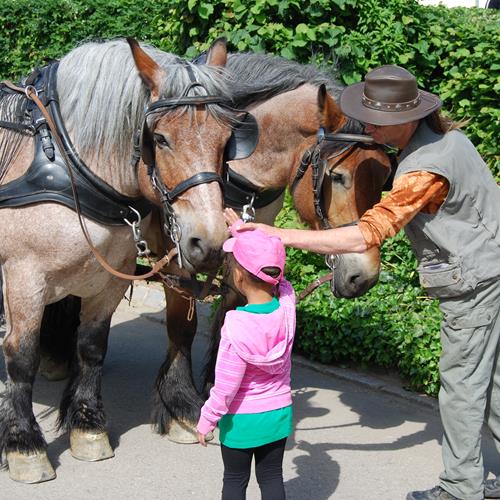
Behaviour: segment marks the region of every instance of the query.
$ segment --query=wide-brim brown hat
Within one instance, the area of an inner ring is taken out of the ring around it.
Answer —
[[[340,97],[340,108],[344,114],[361,122],[376,125],[397,125],[420,119],[428,115],[442,106],[442,102],[437,95],[425,91],[418,88],[415,76],[403,68],[395,65],[385,65],[370,71],[365,77],[365,81],[346,87]]]

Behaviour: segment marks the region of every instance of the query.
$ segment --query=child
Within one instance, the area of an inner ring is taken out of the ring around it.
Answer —
[[[286,440],[292,431],[292,404],[290,383],[291,353],[295,330],[295,295],[291,284],[282,277],[285,264],[285,251],[280,239],[268,236],[259,230],[236,233],[237,222],[230,227],[233,237],[224,242],[223,249],[231,254],[231,271],[235,286],[248,302],[246,306],[227,312],[222,330],[216,366],[215,383],[204,406],[197,426],[199,442],[206,447],[205,435],[219,423],[221,448],[224,467],[222,500],[237,500],[246,498],[246,490],[250,475],[252,456],[256,462],[255,470],[263,500],[281,500],[285,498],[282,470],[282,463]]]

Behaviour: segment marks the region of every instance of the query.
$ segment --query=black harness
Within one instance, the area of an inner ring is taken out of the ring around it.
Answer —
[[[29,100],[26,110],[30,121],[30,125],[7,122],[0,122],[0,126],[30,133],[34,139],[34,159],[24,175],[0,187],[0,208],[9,207],[18,207],[40,202],[56,202],[76,210],[75,200],[73,194],[68,167],[71,169],[81,213],[87,217],[102,224],[117,226],[126,224],[125,219],[137,219],[136,210],[143,218],[151,211],[152,205],[144,198],[132,198],[122,195],[96,176],[83,162],[76,151],[65,128],[60,111],[56,85],[58,62],[54,62],[45,67],[34,71],[24,82],[25,86],[33,86],[55,122],[66,152],[71,161],[67,166],[57,145],[53,139],[46,120],[33,102]],[[3,85],[0,89],[0,96],[16,92]]]
[[[250,113],[232,108],[231,102],[219,96],[204,95],[198,96],[188,96],[189,91],[194,87],[205,87],[197,81],[190,65],[185,63],[191,82],[184,90],[181,96],[162,99],[156,101],[148,106],[146,110],[139,141],[136,141],[133,159],[136,165],[141,157],[146,166],[153,186],[159,192],[162,208],[164,229],[177,247],[179,267],[182,267],[181,251],[180,249],[181,229],[176,219],[173,203],[180,195],[195,186],[206,183],[218,182],[225,193],[225,177],[215,172],[198,172],[169,190],[158,174],[156,166],[154,138],[148,124],[148,117],[160,111],[169,111],[181,106],[205,106],[211,104],[216,104],[239,114],[243,113],[243,117],[233,128],[232,133],[225,147],[223,172],[227,167],[227,161],[247,158],[254,151],[259,139],[259,128],[256,120]]]
[[[290,188],[292,197],[297,186],[310,166],[312,170],[313,200],[316,214],[320,220],[323,228],[328,229],[332,227],[325,212],[323,200],[321,194],[328,161],[347,152],[346,158],[355,151],[354,147],[358,144],[365,145],[374,145],[384,150],[390,160],[391,166],[391,172],[384,185],[382,190],[391,190],[392,184],[397,166],[396,156],[385,146],[376,144],[370,135],[345,133],[341,131],[334,133],[325,133],[324,129],[320,128],[317,137],[316,143],[305,152],[302,158]],[[333,154],[325,158],[322,151],[322,145],[333,142],[338,143],[338,150]],[[356,225],[358,220],[343,225],[339,227]]]

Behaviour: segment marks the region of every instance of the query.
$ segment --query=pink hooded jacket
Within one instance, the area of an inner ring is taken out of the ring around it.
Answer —
[[[295,293],[290,283],[283,278],[279,285],[279,308],[269,314],[259,314],[236,310],[227,312],[221,332],[221,340],[218,353],[215,372],[215,384],[210,393],[210,397],[202,408],[197,428],[200,433],[205,434],[214,429],[221,417],[226,414],[245,413],[258,413],[278,409],[290,405],[292,401],[290,384],[291,354],[295,331]]]

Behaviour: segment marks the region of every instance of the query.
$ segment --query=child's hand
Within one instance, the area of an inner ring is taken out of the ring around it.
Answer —
[[[207,447],[207,444],[205,439],[205,435],[199,432],[197,432],[197,435],[198,441],[202,446]]]

